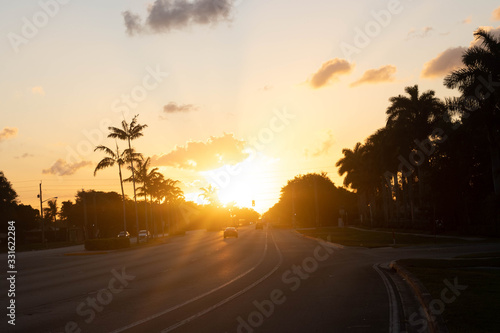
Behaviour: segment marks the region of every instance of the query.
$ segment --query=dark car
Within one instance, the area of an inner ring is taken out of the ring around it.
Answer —
[[[130,238],[130,235],[128,231],[122,231],[116,236],[119,238]]]
[[[257,223],[256,224],[255,229],[263,229],[264,227],[263,223],[259,222]]]
[[[227,227],[224,231],[224,238],[231,237],[239,238],[238,237],[238,232],[236,228],[234,227]]]

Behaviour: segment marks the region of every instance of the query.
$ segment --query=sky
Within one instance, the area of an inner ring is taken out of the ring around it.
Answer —
[[[42,183],[43,200],[58,196],[58,202],[74,200],[77,190],[119,191],[118,169],[113,167],[94,174],[95,165],[105,156],[93,150],[97,145],[115,148],[115,140],[107,138],[109,126],[118,126],[138,114],[138,123],[148,125],[143,136],[133,142],[134,148],[152,161],[166,177],[179,181],[187,199],[199,202],[200,187],[217,186],[221,201],[249,207],[254,199],[256,210],[263,213],[278,201],[281,187],[298,174],[325,171],[337,186],[343,186],[335,164],[342,156],[342,148],[351,148],[385,124],[389,97],[404,94],[404,87],[418,84],[422,92],[431,89],[442,99],[458,93],[443,87],[443,78],[448,72],[459,67],[461,54],[473,43],[473,32],[481,26],[497,34],[500,30],[500,8],[497,1],[363,0],[357,1],[241,0],[141,1],[24,0],[3,2],[0,14],[0,168],[19,195],[19,202],[39,208],[39,184]],[[126,194],[132,198],[132,185],[125,184]],[[126,148],[125,142],[119,141],[120,150]]]

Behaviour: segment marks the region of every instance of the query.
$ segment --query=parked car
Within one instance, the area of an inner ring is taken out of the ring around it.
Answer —
[[[116,236],[119,238],[130,238],[130,233],[127,231],[120,231],[118,235]]]
[[[139,241],[146,241],[146,243],[151,236],[149,231],[147,230],[140,230],[138,234],[138,237]]]
[[[233,237],[238,238],[238,232],[236,228],[234,227],[227,227],[224,231],[224,239],[228,237]]]

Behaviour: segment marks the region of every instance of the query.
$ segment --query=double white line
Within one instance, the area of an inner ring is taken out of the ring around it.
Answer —
[[[166,314],[198,300],[211,294],[223,288],[247,275],[258,267],[264,260],[267,254],[268,248],[268,233],[267,231],[264,252],[258,263],[245,272],[237,276],[231,280],[213,289],[182,303],[169,308],[163,311],[150,316],[118,329],[109,333],[119,333],[127,330],[155,319]],[[182,326],[207,313],[219,307],[246,292],[266,279],[274,273],[281,265],[283,261],[282,255],[274,239],[274,236],[271,234],[272,239],[279,256],[279,262],[274,266],[272,270],[248,286],[234,294],[203,310],[177,323],[162,330],[161,333],[166,333]]]

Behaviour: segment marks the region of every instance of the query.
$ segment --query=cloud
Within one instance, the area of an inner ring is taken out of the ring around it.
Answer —
[[[92,162],[88,161],[82,161],[77,163],[69,164],[64,160],[62,159],[58,159],[51,167],[47,169],[43,169],[42,172],[44,174],[49,174],[61,176],[65,176],[74,174],[75,172],[84,167],[86,167],[92,165]]]
[[[187,104],[179,105],[175,102],[171,102],[169,103],[163,107],[163,111],[166,113],[182,113],[187,112],[194,111],[198,109],[199,108],[191,104]]]
[[[29,153],[25,153],[23,154],[14,158],[18,159],[22,159],[30,157],[34,157],[34,155]]]
[[[354,64],[349,63],[346,59],[334,58],[322,64],[321,68],[315,73],[313,75],[309,82],[312,87],[316,89],[320,88],[337,79],[340,75],[349,73],[353,70]]]
[[[473,21],[472,20],[470,16],[466,18],[459,23],[465,24],[469,24]]]
[[[216,24],[221,21],[230,21],[231,16],[234,6],[233,0],[196,0],[192,1],[170,0],[157,0],[149,7],[147,16],[144,25],[140,16],[127,11],[122,13],[127,31],[130,36],[144,32],[155,33],[166,33],[173,29],[181,30],[195,24],[202,25]]]
[[[42,86],[34,86],[36,87],[32,87],[31,91],[34,95],[45,96],[45,92]]]
[[[392,65],[387,65],[381,67],[377,69],[371,69],[366,71],[360,79],[350,84],[351,88],[352,87],[358,86],[365,83],[374,83],[391,82],[395,80],[394,75],[396,72],[396,67]]]
[[[327,138],[322,141],[320,147],[320,148],[315,149],[311,154],[307,148],[305,151],[305,156],[308,158],[309,154],[313,157],[317,157],[328,154],[330,150],[330,149],[335,143],[333,135],[333,133],[330,129],[326,132]]]
[[[185,146],[178,146],[170,152],[160,156],[156,155],[152,157],[152,164],[159,166],[169,166],[184,169],[199,171],[203,171],[212,170],[228,164],[234,165],[246,159],[250,155],[245,152],[245,141],[236,139],[233,134],[224,133],[224,135],[219,137],[212,136],[206,141],[188,141]]]
[[[405,40],[408,40],[416,38],[424,38],[430,36],[433,31],[435,30],[433,27],[427,26],[420,30],[412,29],[409,31]]]
[[[143,31],[143,28],[140,16],[136,14],[134,14],[128,11],[126,11],[121,14],[123,15],[127,33],[131,36],[132,36]]]
[[[431,78],[440,77],[448,74],[452,71],[462,66],[462,56],[464,52],[468,48],[464,47],[457,47],[453,48],[450,48],[439,54],[438,56],[424,64],[424,67],[421,73],[421,77],[426,78]]]
[[[18,129],[14,127],[4,127],[0,132],[0,142],[11,138],[16,136],[18,132]]]
[[[499,21],[500,19],[500,7],[496,8],[492,13],[492,20],[495,21]]]

